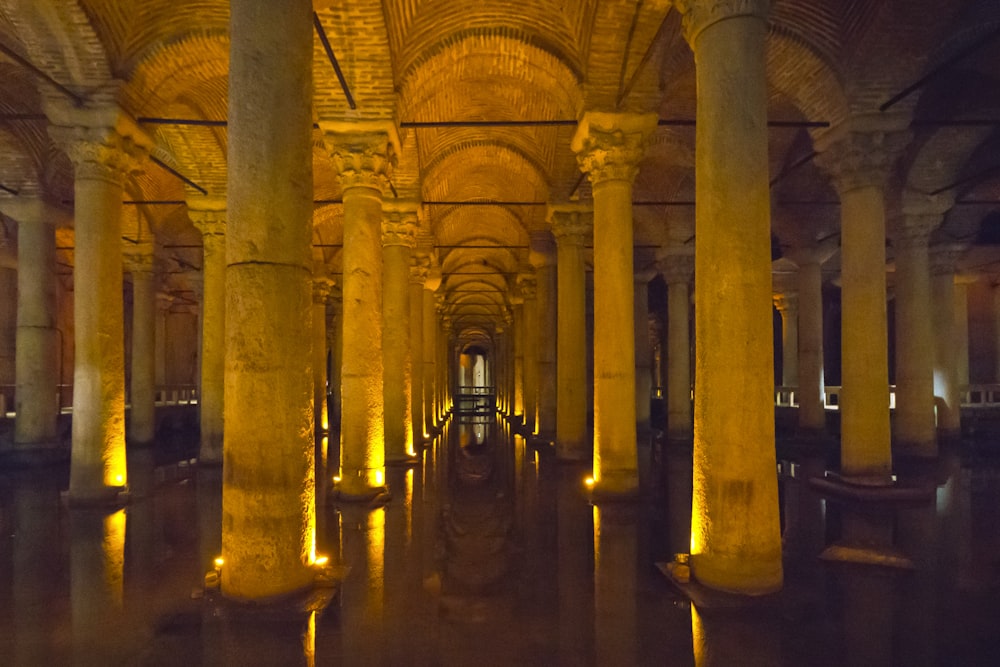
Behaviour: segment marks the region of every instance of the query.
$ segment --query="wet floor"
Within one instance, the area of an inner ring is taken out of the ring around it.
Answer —
[[[932,491],[929,500],[882,506],[856,506],[821,498],[806,481],[826,468],[825,457],[782,445],[781,497],[785,544],[785,591],[771,604],[748,610],[696,608],[675,590],[655,566],[687,548],[690,525],[691,452],[654,441],[640,447],[644,501],[635,505],[594,507],[586,502],[583,467],[557,463],[547,451],[537,452],[500,422],[452,423],[415,466],[387,469],[392,501],[378,509],[320,503],[318,549],[331,557],[343,577],[339,594],[327,609],[314,613],[250,614],[202,596],[201,583],[220,547],[220,470],[202,469],[149,450],[130,453],[131,505],[115,513],[64,509],[58,501],[66,470],[0,472],[0,665],[474,665],[996,665],[1000,659],[1000,444],[968,444],[944,455],[936,465],[899,474]],[[818,556],[833,544],[878,546],[905,568],[822,561]]]

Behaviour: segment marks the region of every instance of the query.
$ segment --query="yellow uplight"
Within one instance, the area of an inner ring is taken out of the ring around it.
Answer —
[[[341,480],[341,476],[337,475],[332,478],[334,483],[339,483]]]
[[[327,565],[329,561],[329,557],[325,556],[320,556],[315,559],[314,564],[320,567]]]
[[[384,482],[384,476],[382,470],[376,470],[374,475],[375,479],[376,485],[381,486]]]
[[[217,569],[222,567],[224,563],[224,561],[223,557],[219,556],[214,559],[214,564]]]
[[[594,486],[595,482],[594,478],[592,476],[588,476],[584,481],[585,485],[589,488],[591,488]]]

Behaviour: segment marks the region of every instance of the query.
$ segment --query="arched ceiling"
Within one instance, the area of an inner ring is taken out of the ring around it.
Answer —
[[[517,273],[530,271],[530,235],[547,232],[546,203],[591,197],[570,147],[577,121],[586,110],[655,111],[662,121],[640,166],[634,189],[635,242],[645,257],[671,244],[693,242],[696,87],[694,59],[684,37],[680,16],[670,0],[481,0],[314,0],[314,120],[389,120],[398,124],[401,144],[393,181],[397,196],[421,198],[420,230],[441,269],[445,312],[479,337],[500,327],[517,297]],[[925,193],[944,187],[957,198],[941,229],[942,238],[968,238],[996,205],[1000,179],[996,150],[1000,103],[1000,12],[995,1],[772,0],[766,51],[772,127],[769,133],[773,231],[786,249],[837,234],[840,211],[828,177],[813,162],[813,141],[855,113],[875,113],[897,94],[913,89],[884,111],[910,119],[913,138],[894,182]],[[68,159],[48,137],[46,114],[52,103],[85,104],[112,91],[118,104],[139,121],[155,142],[154,159],[130,182],[127,196],[157,239],[166,288],[187,289],[185,273],[199,268],[198,234],[187,218],[185,202],[201,197],[225,197],[229,3],[225,0],[0,0],[0,200],[40,196],[60,206],[72,206],[72,175]],[[342,238],[341,190],[322,136],[317,129],[314,153],[314,258],[337,276]],[[343,86],[320,35],[322,31],[341,71]],[[72,252],[61,251],[60,261],[72,266]]]

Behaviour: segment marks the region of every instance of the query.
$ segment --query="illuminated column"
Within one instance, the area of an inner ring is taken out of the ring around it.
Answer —
[[[342,412],[342,402],[341,391],[342,387],[343,339],[343,306],[342,291],[339,286],[333,286],[329,298],[332,316],[328,334],[331,357],[329,385],[332,396],[330,403],[330,419],[331,427],[335,428],[339,435]]]
[[[410,350],[410,274],[411,252],[415,244],[417,205],[415,201],[387,200],[383,204],[382,238],[384,258],[383,323],[384,328],[383,345],[385,420],[385,459],[391,463],[412,462],[415,456],[412,411],[411,357]]]
[[[106,109],[100,121],[108,124],[104,127],[51,127],[50,131],[57,142],[64,145],[75,168],[75,212],[74,321],[75,355],[72,433],[72,454],[68,501],[77,504],[116,502],[120,493],[126,490],[124,410],[124,372],[123,279],[121,245],[121,222],[124,179],[148,144],[141,131],[128,117],[114,109]],[[61,121],[53,118],[54,125],[63,125]]]
[[[583,247],[592,236],[592,210],[590,206],[575,203],[549,206],[548,218],[557,242],[558,291],[557,402],[556,455],[561,460],[582,460],[590,457],[587,437],[587,407],[585,270]]]
[[[799,331],[798,319],[799,319],[798,297],[797,293],[784,293],[773,296],[774,307],[779,311],[782,323],[782,386],[793,387],[797,386],[799,372],[798,367],[799,353],[798,349]]]
[[[668,289],[667,376],[667,430],[670,440],[690,441],[693,437],[691,389],[690,303],[690,283],[694,273],[694,257],[690,254],[674,254],[667,257],[663,273]]]
[[[189,202],[188,216],[202,235],[203,255],[201,315],[201,371],[199,393],[200,442],[199,464],[222,464],[223,444],[226,332],[225,321],[226,295],[226,200],[200,198]]]
[[[885,261],[885,182],[897,155],[908,139],[904,132],[895,132],[889,124],[881,128],[878,123],[894,122],[894,118],[854,118],[817,143],[817,164],[831,173],[841,198],[841,218],[842,388],[840,398],[841,440],[841,474],[854,483],[885,486],[891,483],[891,471]]]
[[[28,457],[45,459],[59,457],[59,439],[57,425],[59,410],[57,387],[59,381],[56,285],[56,264],[54,220],[39,200],[37,212],[18,216],[17,322],[15,351],[16,411],[14,434],[15,451]]]
[[[314,424],[318,434],[328,433],[330,423],[327,400],[327,354],[328,348],[327,315],[327,302],[333,287],[333,282],[326,274],[326,266],[318,261],[313,267],[312,288],[312,351]]]
[[[436,297],[435,293],[441,282],[440,272],[432,270],[424,284],[423,301],[423,398],[424,424],[425,432],[431,434],[436,427],[436,393],[437,327]]]
[[[978,275],[969,275],[955,274],[955,342],[957,359],[956,363],[957,383],[960,396],[964,394],[970,382],[969,335],[968,285],[978,281]]]
[[[133,317],[132,334],[129,441],[133,444],[151,444],[155,437],[155,341],[156,293],[154,281],[154,259],[152,243],[144,243],[130,249],[125,258],[126,267],[131,274],[133,283],[132,313]]]
[[[412,429],[414,443],[422,442],[428,432],[425,426],[423,385],[424,381],[423,316],[423,303],[424,285],[427,280],[430,266],[430,258],[426,252],[419,250],[411,256],[411,264],[409,268],[410,310],[411,390],[411,407]]]
[[[995,364],[993,378],[995,383],[1000,383],[1000,283],[992,285],[992,302],[991,300],[995,340],[995,348],[994,352],[995,360]]]
[[[825,403],[824,380],[822,275],[820,262],[816,252],[805,251],[798,263],[799,328],[798,333],[798,365],[797,394],[799,406],[798,427],[805,432],[819,432],[825,430]]]
[[[557,307],[556,298],[557,282],[556,249],[550,233],[546,231],[531,234],[531,263],[535,269],[537,326],[533,333],[533,346],[537,351],[537,424],[535,430],[543,440],[555,440],[556,432],[557,392]]]
[[[513,308],[514,344],[514,372],[513,376],[514,388],[514,414],[523,424],[525,419],[524,368],[524,332],[525,326],[524,317],[524,301],[522,295],[518,294],[510,297]],[[1000,349],[1000,342],[998,342],[998,349]],[[998,341],[1000,341],[1000,335],[998,335]]]
[[[964,250],[964,246],[944,245],[933,247],[931,257],[931,270],[932,316],[934,331],[934,394],[937,407],[937,425],[940,438],[957,438],[960,434],[960,391],[958,377],[958,354],[956,342],[955,265]]]
[[[155,381],[157,386],[167,384],[167,367],[166,356],[167,346],[166,342],[167,322],[174,298],[171,294],[157,293],[157,305],[155,339]]]
[[[273,3],[262,0],[245,0],[231,4],[226,259],[224,452],[221,591],[227,597],[246,600],[267,599],[306,588],[312,583],[315,552],[315,508],[312,340],[312,65],[312,4],[307,0]]]
[[[935,421],[933,363],[935,349],[930,307],[930,271],[928,241],[931,233],[940,223],[942,215],[921,211],[913,211],[913,205],[904,204],[904,210],[897,223],[893,241],[895,253],[895,283],[896,352],[895,391],[894,440],[899,452],[912,455],[932,457],[937,455]]]
[[[384,474],[385,450],[383,377],[383,309],[382,192],[387,187],[394,158],[394,127],[389,122],[345,123],[321,123],[341,182],[344,214],[343,283],[343,332],[341,454],[341,480],[337,488],[342,498],[367,499],[385,493]]]
[[[651,402],[653,381],[652,370],[652,353],[649,336],[648,282],[655,276],[655,271],[635,272],[633,288],[633,310],[635,353],[636,427],[638,435],[648,438],[650,431]]]
[[[635,370],[633,287],[632,186],[647,139],[656,128],[655,114],[627,114],[587,112],[579,124],[571,145],[582,171],[588,174],[593,187],[594,225],[594,475],[594,496],[632,496],[638,492],[638,467],[636,439]]]
[[[696,350],[691,557],[692,576],[709,587],[745,594],[763,594],[780,588],[783,580],[774,432],[771,258],[767,139],[767,92],[764,51],[768,2],[764,0],[720,4],[710,0],[688,0],[681,3],[686,37],[694,52],[697,78],[695,301]],[[740,108],[740,122],[734,123],[729,110]]]
[[[447,412],[450,406],[451,379],[453,371],[451,348],[452,350],[451,330],[452,320],[451,316],[446,314],[446,305],[442,296],[440,308],[437,357],[436,370],[437,374],[436,383],[437,388],[438,422],[442,425],[446,420]]]
[[[535,276],[531,274],[521,273],[517,279],[523,301],[522,310],[524,317],[523,335],[524,339],[523,354],[523,382],[524,422],[526,430],[530,433],[535,432],[537,411],[538,383],[538,351],[536,334],[538,330],[537,285]]]

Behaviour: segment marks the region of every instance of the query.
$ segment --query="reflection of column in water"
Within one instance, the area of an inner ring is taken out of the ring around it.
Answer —
[[[898,663],[914,667],[928,666],[936,663],[936,633],[937,621],[936,589],[938,582],[937,552],[939,541],[939,534],[935,506],[929,502],[900,507],[896,513],[896,533],[899,547],[913,559],[917,570],[907,581],[907,585],[900,588],[901,600],[900,634],[908,639],[899,643],[900,654]]]
[[[351,664],[380,664],[384,662],[383,648],[386,638],[384,633],[386,508],[372,508],[344,506],[342,510],[344,525],[344,563],[351,569],[341,587],[341,630],[343,641],[343,654]]]
[[[59,498],[49,483],[44,483],[39,479],[26,479],[17,485],[13,501],[10,531],[14,538],[8,541],[12,548],[12,576],[3,578],[12,584],[13,662],[17,665],[37,665],[51,662],[53,642],[46,635],[62,620],[49,603],[64,596],[61,577],[53,577],[51,573],[63,570],[58,543],[60,507]]]
[[[284,667],[314,667],[316,650],[315,613],[290,609],[272,613],[249,606],[242,608],[235,605],[226,605],[202,630],[204,644],[215,643],[219,646],[211,656],[206,652],[205,665],[280,665]]]
[[[103,645],[98,643],[116,635],[121,619],[126,518],[124,509],[108,514],[92,510],[76,510],[70,514],[70,589],[74,652],[78,659],[93,661],[99,648],[114,648],[113,642]]]
[[[593,611],[593,581],[590,575],[591,556],[594,543],[593,536],[592,512],[585,496],[582,480],[590,473],[587,466],[568,464],[560,465],[557,483],[557,539],[559,650],[560,661],[566,664],[581,665],[586,664],[593,652],[593,625],[590,621]]]
[[[636,626],[637,622],[636,598],[637,594],[637,508],[624,505],[617,505],[593,506],[594,574],[594,629],[595,663],[599,665],[638,665]]]
[[[809,479],[822,477],[826,466],[823,458],[813,457],[806,457],[799,463],[786,463],[785,476],[783,480],[784,488],[784,518],[783,547],[786,554],[792,557],[815,557],[820,553],[825,545],[825,515],[823,498],[809,485]]]
[[[199,541],[200,568],[204,573],[213,569],[215,558],[219,556],[221,552],[222,495],[221,468],[216,466],[199,466],[196,475],[197,516]]]
[[[131,500],[127,513],[126,527],[128,556],[125,576],[126,596],[126,605],[134,607],[138,613],[146,604],[146,591],[156,582],[157,560],[156,529],[157,525],[154,499],[151,497],[155,486],[153,448],[146,448],[135,448],[127,454],[128,477],[131,496]]]
[[[783,664],[781,660],[779,624],[781,619],[772,614],[756,613],[750,609],[735,613],[730,610],[722,610],[715,614],[698,610],[693,604],[691,608],[692,628],[692,643],[696,667],[728,667],[736,665],[743,667],[760,667]]]
[[[416,599],[420,590],[414,590],[413,583],[420,580],[420,559],[413,541],[413,509],[414,469],[393,467],[388,470],[390,487],[401,497],[402,503],[393,502],[385,508],[385,574],[384,579],[385,601],[385,626],[393,630],[386,637],[386,664],[399,665],[412,661],[415,650],[413,632],[398,630],[411,627],[411,618],[415,615]]]
[[[670,442],[665,446],[666,472],[667,476],[666,485],[670,554],[690,553],[691,515],[693,485],[692,476],[692,454],[690,449],[676,446],[676,442]]]
[[[892,591],[893,585],[892,572],[879,568],[846,566],[838,571],[838,578],[842,594],[843,606],[842,610],[846,659],[846,665],[861,667],[880,665],[903,664],[893,661],[893,626]]]

